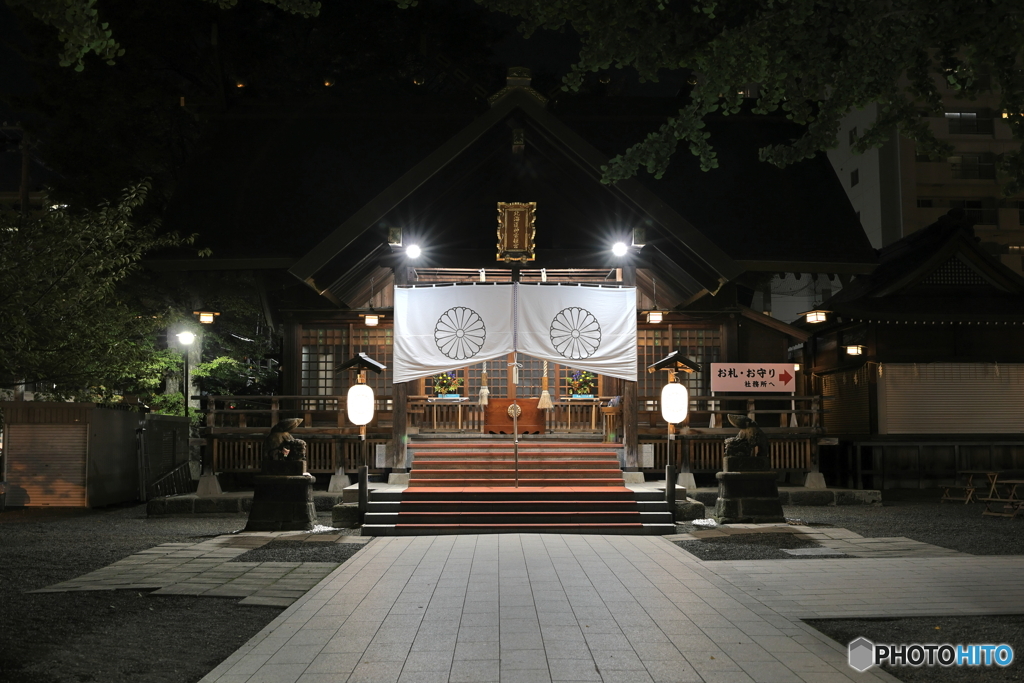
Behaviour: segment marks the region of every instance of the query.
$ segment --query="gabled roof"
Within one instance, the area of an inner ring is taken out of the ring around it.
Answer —
[[[484,196],[491,209],[463,215],[464,231],[471,226],[493,236],[495,201],[532,201],[553,182],[561,184],[561,196],[550,198],[576,208],[559,207],[554,210],[574,214],[577,220],[601,221],[588,203],[606,203],[606,220],[615,216],[628,221],[622,227],[650,224],[671,238],[675,261],[687,290],[716,289],[723,283],[739,275],[743,271],[721,248],[634,178],[611,185],[600,184],[601,168],[608,158],[546,110],[533,92],[526,88],[510,88],[482,115],[417,164],[349,218],[289,270],[319,291],[336,291],[339,281],[330,266],[342,253],[351,250],[363,236],[383,222],[399,223],[399,216],[409,208],[402,203],[415,198],[418,206],[440,201],[436,195],[441,192],[453,200],[457,190],[472,187],[472,193]],[[515,166],[504,157],[510,149],[510,132],[505,124],[526,129],[528,154],[537,157],[535,169],[542,165],[550,177],[540,179],[522,167],[520,177],[498,176],[500,166]],[[494,237],[483,243],[463,236],[451,247],[493,249]],[[537,203],[541,229],[553,230],[557,224],[545,224],[544,211],[551,211],[552,202]],[[601,247],[591,242],[578,245],[596,251]],[[591,230],[613,226],[590,225]],[[502,155],[495,165],[495,153]]]
[[[407,235],[433,247],[416,266],[476,268],[495,267],[496,201],[538,201],[538,259],[526,268],[613,268],[620,265],[607,254],[608,243],[637,227],[646,227],[647,245],[636,260],[637,267],[654,269],[660,286],[688,300],[748,270],[853,273],[869,271],[876,258],[834,173],[824,155],[780,169],[759,161],[757,149],[794,138],[800,131],[780,117],[731,116],[707,122],[721,166],[705,174],[694,157],[681,148],[661,181],[646,174],[610,186],[599,183],[602,164],[661,125],[682,104],[679,98],[567,97],[554,102],[549,112],[526,88],[512,87],[485,110],[483,101],[416,91],[372,98],[350,97],[348,93],[289,106],[237,105],[215,122],[184,175],[165,215],[168,228],[199,233],[198,247],[212,247],[214,258],[295,258],[291,272],[341,307],[364,301],[366,280],[401,263],[386,246],[387,228],[401,226]],[[525,153],[512,154],[512,129],[525,130]]]
[[[821,307],[845,318],[860,320],[965,321],[993,322],[1021,320],[1024,316],[1024,279],[981,249],[962,210],[954,209],[933,224],[889,245],[880,252],[880,265],[869,275],[859,277],[835,296],[823,303]]]

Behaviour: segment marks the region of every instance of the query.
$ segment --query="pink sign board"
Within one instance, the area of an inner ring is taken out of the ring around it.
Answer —
[[[793,363],[711,363],[711,392],[735,392],[739,393],[760,392],[773,392],[796,393],[795,377],[797,372]]]

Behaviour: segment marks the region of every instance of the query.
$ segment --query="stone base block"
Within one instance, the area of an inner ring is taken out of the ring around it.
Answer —
[[[770,470],[770,459],[766,457],[732,456],[723,456],[723,472],[764,472]]]
[[[356,527],[362,523],[362,514],[359,510],[357,504],[350,504],[344,503],[333,506],[331,510],[332,516],[332,526],[338,528],[352,528]]]
[[[806,488],[815,489],[826,489],[826,483],[823,474],[819,472],[810,472],[806,474],[804,485]]]
[[[245,531],[267,531],[310,530],[316,523],[317,519],[312,492],[312,478],[304,476],[271,476],[262,475],[254,477],[254,494]]]
[[[703,519],[706,515],[706,509],[704,504],[692,498],[684,498],[682,499],[677,499],[675,505],[675,521],[690,521],[696,519]]]
[[[773,471],[758,470],[752,471],[730,471],[717,472],[719,488],[714,517],[719,524],[736,523],[762,523],[785,522],[777,484],[777,473]],[[748,465],[747,461],[769,462],[766,458],[751,458],[729,457],[724,460],[732,460],[729,466]]]

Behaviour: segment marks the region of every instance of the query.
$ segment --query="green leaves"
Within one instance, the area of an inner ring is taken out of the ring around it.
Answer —
[[[136,225],[132,215],[144,202],[150,187],[144,183],[126,190],[120,202],[85,211],[57,207],[26,219],[13,212],[0,212],[0,384],[7,386],[24,381],[40,383],[47,392],[56,397],[108,394],[126,378],[144,374],[152,359],[152,333],[161,320],[126,306],[117,295],[117,288],[137,269],[139,260],[151,250],[190,243],[191,239],[157,232],[157,224]]]
[[[123,56],[124,51],[113,37],[113,30],[109,28],[109,23],[101,21],[99,11],[95,8],[96,0],[6,0],[10,7],[26,9],[38,20],[57,30],[57,37],[63,45],[63,51],[59,58],[61,66],[74,66],[75,71],[84,71],[85,58],[92,53],[110,65],[115,64],[115,58]],[[262,2],[275,6],[286,12],[306,17],[318,16],[322,4],[308,0],[262,0]],[[236,6],[238,0],[205,0],[224,9]]]
[[[611,68],[633,67],[641,80],[656,80],[661,70],[683,70],[695,81],[689,105],[654,133],[611,161],[605,169],[605,183],[629,177],[643,167],[659,178],[681,141],[698,157],[704,171],[717,166],[712,143],[699,124],[710,115],[739,113],[745,104],[759,116],[781,111],[786,118],[807,128],[793,143],[761,149],[761,159],[782,167],[836,146],[840,119],[849,111],[876,104],[883,116],[858,142],[860,152],[879,144],[896,129],[929,153],[944,149],[927,125],[922,125],[918,109],[939,112],[945,94],[967,99],[983,96],[998,100],[998,109],[1016,115],[1024,112],[1024,17],[1019,0],[988,0],[983,3],[965,3],[960,0],[695,0],[673,3],[652,0],[601,0],[554,2],[547,0],[477,0],[482,6],[523,19],[523,32],[570,25],[582,39],[580,58],[564,78],[565,89],[578,90],[590,75]],[[1005,188],[1010,193],[1023,179],[1020,150],[1005,156],[1001,167],[1011,182]],[[1014,139],[1024,144],[1024,123],[1008,119]],[[753,88],[758,94],[747,104],[736,92]]]

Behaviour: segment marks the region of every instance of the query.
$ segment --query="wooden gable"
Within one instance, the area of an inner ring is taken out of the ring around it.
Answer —
[[[480,268],[495,265],[496,230],[495,207],[499,201],[537,201],[537,260],[529,265],[540,268],[614,267],[618,264],[608,251],[612,242],[629,238],[634,227],[643,227],[654,239],[642,252],[643,261],[660,269],[667,285],[687,296],[714,289],[743,272],[727,254],[637,181],[629,180],[610,185],[600,183],[601,167],[608,159],[544,109],[527,88],[513,88],[504,93],[492,108],[403,175],[341,225],[291,268],[290,272],[335,302],[348,302],[357,286],[376,268],[403,264],[403,254],[390,255],[385,243],[387,228],[401,226],[405,245],[415,241],[426,248],[417,266],[457,268]]]

